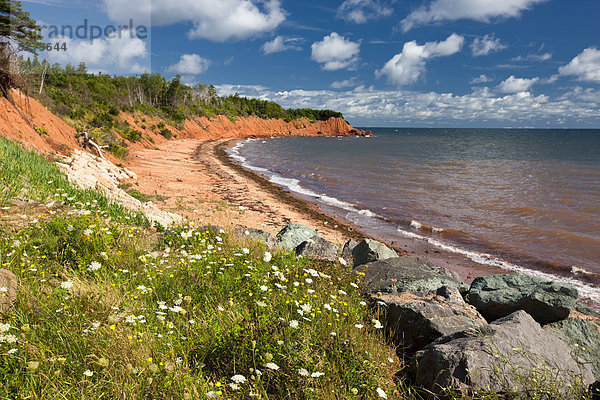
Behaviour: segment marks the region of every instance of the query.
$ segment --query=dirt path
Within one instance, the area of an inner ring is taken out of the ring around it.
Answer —
[[[137,174],[138,178],[128,182],[142,193],[150,196],[159,207],[176,212],[202,224],[213,224],[225,227],[243,226],[261,229],[274,234],[290,222],[305,224],[319,230],[321,236],[339,245],[344,242],[346,236],[336,229],[329,228],[336,223],[311,217],[297,207],[281,200],[277,194],[257,182],[225,164],[215,154],[216,148],[224,143],[224,140],[209,141],[191,140],[176,140],[162,144],[160,150],[152,149],[140,149],[133,153],[128,167]]]

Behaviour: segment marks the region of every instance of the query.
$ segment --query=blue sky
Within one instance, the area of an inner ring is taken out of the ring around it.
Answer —
[[[332,108],[341,112],[355,126],[518,127],[555,127],[600,128],[600,2],[596,0],[289,0],[103,0],[95,1],[31,0],[22,3],[42,25],[79,26],[87,19],[89,25],[105,26],[130,23],[150,28],[151,34],[143,38],[125,33],[120,37],[102,37],[91,42],[89,38],[65,37],[47,38],[53,42],[66,42],[68,50],[41,53],[52,62],[77,64],[84,60],[90,70],[121,74],[135,74],[148,70],[172,77],[179,72],[187,83],[205,82],[216,86],[220,94],[238,94],[276,101],[286,107]]]

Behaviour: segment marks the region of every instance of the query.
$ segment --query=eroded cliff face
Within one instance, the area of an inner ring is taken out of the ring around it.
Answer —
[[[221,115],[210,118],[206,117],[194,117],[185,121],[182,130],[166,124],[164,128],[169,130],[175,139],[197,139],[201,140],[226,139],[296,135],[316,135],[320,134],[332,136],[347,135],[366,135],[367,132],[357,130],[341,118],[331,118],[326,121],[318,121],[314,122],[304,119],[287,122],[281,119],[262,119],[254,116],[239,118],[232,120],[225,116]],[[143,133],[143,139],[138,143],[130,144],[131,149],[148,148],[166,141],[164,137],[158,133],[158,129],[149,127],[156,126],[162,120],[145,116],[124,114],[120,115],[134,129]]]
[[[185,121],[181,127],[172,126],[160,119],[141,114],[133,114],[121,113],[121,118],[127,122],[132,129],[142,132],[142,139],[137,142],[130,142],[125,139],[130,149],[153,148],[168,140],[162,135],[157,127],[161,122],[171,133],[172,139],[197,139],[202,140],[277,136],[290,135],[364,135],[367,133],[355,129],[342,118],[330,118],[329,120],[312,122],[307,119],[303,119],[287,122],[281,119],[262,119],[254,116],[231,119],[222,115],[211,117],[194,117]],[[27,148],[49,153],[67,154],[80,147],[76,139],[77,131],[34,99],[14,89],[13,94],[14,104],[5,98],[0,98],[0,135],[22,142]]]
[[[254,116],[241,118],[238,118],[233,122],[223,115],[212,118],[203,117],[187,120],[184,128],[185,134],[191,134],[191,137],[206,138],[230,138],[262,137],[286,135],[314,135],[320,133],[327,135],[347,135],[358,132],[342,118],[331,118],[326,121],[317,121],[313,123],[306,119],[295,120],[290,122],[286,122],[281,119],[262,119]]]
[[[76,139],[76,131],[57,116],[53,114],[45,107],[36,100],[25,95],[14,89],[12,93],[13,103],[0,95],[0,135],[23,143],[26,148],[42,152],[66,154],[79,146]]]

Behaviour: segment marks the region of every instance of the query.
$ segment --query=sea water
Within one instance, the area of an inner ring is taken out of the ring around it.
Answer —
[[[522,270],[576,284],[583,295],[600,302],[600,174],[600,130],[469,129],[429,129],[365,128],[373,131],[374,137],[293,137],[243,141],[230,150],[230,154],[245,166],[307,199],[326,206],[328,210],[360,226],[376,229],[386,241],[399,236],[424,240],[444,250],[462,254],[474,261],[511,270]]]

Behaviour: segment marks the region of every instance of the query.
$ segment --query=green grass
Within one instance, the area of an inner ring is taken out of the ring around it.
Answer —
[[[10,203],[12,199],[17,198],[26,201],[47,201],[60,202],[81,208],[89,212],[99,212],[120,222],[143,226],[147,226],[148,222],[142,214],[130,212],[119,204],[112,202],[103,194],[94,190],[83,190],[69,183],[67,178],[53,163],[34,153],[24,149],[21,145],[0,137],[0,206],[4,206]]]
[[[225,398],[247,398],[252,392],[264,398],[372,398],[379,387],[391,395],[396,390],[390,378],[401,367],[393,349],[385,345],[382,332],[376,329],[364,302],[358,276],[336,264],[316,266],[289,253],[274,253],[268,262],[268,250],[262,245],[210,230],[185,226],[161,234],[150,230],[122,226],[98,216],[74,216],[64,215],[14,231],[5,227],[0,234],[1,267],[14,271],[19,277],[19,296],[14,310],[6,321],[11,326],[3,335],[13,335],[18,342],[0,344],[0,398],[199,398],[219,393]],[[231,378],[240,374],[247,380],[236,389]]]

